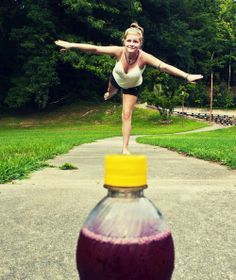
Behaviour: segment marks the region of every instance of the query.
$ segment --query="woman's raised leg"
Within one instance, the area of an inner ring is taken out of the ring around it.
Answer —
[[[110,81],[109,82],[108,86],[107,91],[104,95],[104,100],[108,100],[109,99],[118,92],[118,89],[112,85]]]

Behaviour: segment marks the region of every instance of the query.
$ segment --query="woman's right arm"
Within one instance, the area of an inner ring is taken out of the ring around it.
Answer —
[[[73,43],[61,40],[56,40],[55,43],[58,46],[62,47],[62,50],[71,49],[79,49],[80,51],[93,53],[96,54],[106,54],[110,55],[119,56],[120,53],[122,49],[122,47],[116,46],[99,46],[90,44],[82,43]]]

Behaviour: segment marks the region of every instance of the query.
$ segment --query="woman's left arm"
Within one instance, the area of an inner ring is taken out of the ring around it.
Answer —
[[[188,82],[193,83],[198,80],[203,78],[204,77],[200,74],[190,74],[179,69],[160,60],[152,55],[149,54],[144,52],[143,59],[144,63],[147,64],[148,64],[156,68],[160,69],[160,71],[186,79]]]

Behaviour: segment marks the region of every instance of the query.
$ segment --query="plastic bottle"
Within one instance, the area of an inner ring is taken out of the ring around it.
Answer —
[[[172,237],[170,232],[163,223],[163,218],[160,212],[149,199],[145,197],[143,191],[147,186],[147,160],[145,156],[137,155],[108,155],[105,159],[105,182],[104,186],[108,191],[107,196],[102,199],[91,212],[82,227],[78,241],[76,254],[77,268],[80,276],[80,280],[170,280],[174,267],[174,246]]]

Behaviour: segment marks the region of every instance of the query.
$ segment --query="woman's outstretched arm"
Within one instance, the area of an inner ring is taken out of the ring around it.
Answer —
[[[194,82],[201,79],[204,77],[200,74],[190,74],[175,67],[166,63],[151,55],[147,53],[145,53],[144,58],[144,63],[148,64],[156,68],[159,68],[160,70],[160,71],[186,79],[187,81],[191,83],[196,83]]]
[[[83,43],[75,43],[61,40],[57,40],[56,39],[55,44],[63,49],[60,49],[63,51],[69,49],[77,49],[83,52],[88,52],[96,54],[105,54],[117,56],[121,50],[122,48],[123,47],[115,46],[99,46],[91,44]]]

